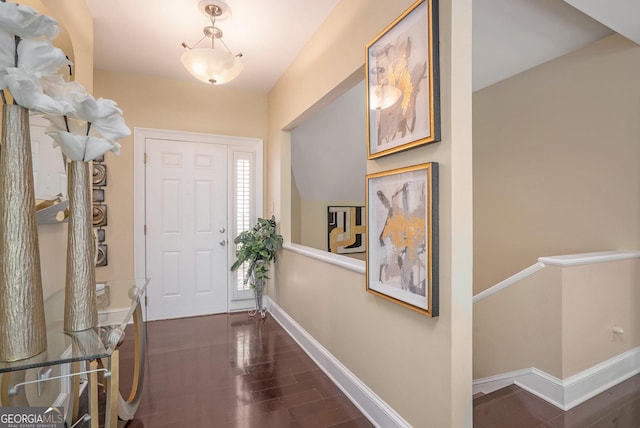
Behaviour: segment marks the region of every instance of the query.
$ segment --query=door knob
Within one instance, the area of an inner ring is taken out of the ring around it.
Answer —
[[[223,233],[227,230],[223,227],[221,227],[219,230],[220,233]]]
[[[224,240],[219,241],[219,245],[221,246],[225,246],[226,244],[226,240],[222,239]]]

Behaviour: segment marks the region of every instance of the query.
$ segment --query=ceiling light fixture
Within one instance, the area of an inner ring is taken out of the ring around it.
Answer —
[[[227,83],[236,78],[243,69],[243,65],[240,61],[241,53],[233,55],[222,39],[223,35],[222,30],[215,26],[216,21],[228,18],[231,14],[230,7],[222,0],[201,0],[198,5],[201,11],[210,18],[211,25],[203,28],[204,36],[192,48],[183,42],[182,46],[187,50],[181,55],[181,60],[186,69],[196,78],[206,83],[214,85]],[[211,47],[195,48],[206,38],[211,38]],[[214,46],[217,39],[224,48]]]
[[[375,58],[375,66],[371,70],[376,79],[375,84],[369,86],[369,91],[370,109],[375,110],[381,110],[391,107],[399,99],[402,94],[398,88],[389,83],[388,78],[384,77],[386,71],[384,67],[380,66],[379,61],[379,57],[387,53],[383,50],[371,51],[370,55]]]

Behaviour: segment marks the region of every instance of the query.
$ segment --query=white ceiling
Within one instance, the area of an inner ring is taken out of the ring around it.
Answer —
[[[185,42],[192,47],[203,37],[202,28],[212,23],[198,8],[198,0],[85,0],[94,19],[95,45],[94,68],[142,74],[175,79],[196,81],[182,66],[180,57],[184,50],[180,43]],[[224,33],[223,40],[234,54],[241,52],[244,69],[238,78],[226,85],[253,91],[268,92],[317,28],[340,0],[226,0],[232,12],[230,18],[215,23]],[[198,47],[205,47],[206,39]]]
[[[558,0],[474,0],[473,21],[473,87],[474,91],[484,88],[535,66],[566,54],[588,45],[612,33],[610,29],[566,3]]]
[[[616,31],[640,43],[640,0],[473,0],[473,89],[478,90],[537,65],[585,46]],[[182,41],[192,46],[202,38],[202,28],[211,22],[201,13],[196,0],[85,0],[95,20],[95,67],[183,80],[195,80],[181,65]],[[224,32],[224,41],[234,53],[242,52],[244,68],[238,79],[226,85],[249,90],[268,92],[322,22],[340,0],[226,0],[232,11],[231,18],[216,23]]]
[[[640,0],[473,0],[473,91],[478,90],[548,61],[576,50],[611,34],[615,31],[640,44]],[[95,20],[95,67],[169,78],[196,81],[181,65],[182,41],[192,46],[202,37],[202,28],[210,22],[198,9],[198,0],[85,0]],[[243,52],[244,69],[238,78],[226,85],[253,91],[268,92],[322,22],[340,0],[227,0],[233,14],[229,19],[218,23],[224,34],[224,41],[234,53]],[[326,135],[310,136],[309,130],[317,128],[340,131],[362,122],[358,132],[364,135],[363,87],[357,87],[330,107],[336,111],[329,125],[310,124],[300,131],[309,150],[320,149],[321,153],[333,154],[328,164],[317,162],[319,155],[310,152],[295,155],[314,162],[295,171],[295,178],[304,198],[336,199],[325,194],[331,189],[342,191],[340,199],[357,200],[362,197],[363,181],[355,178],[363,175],[367,165],[362,162],[356,163],[351,159],[364,159],[365,137],[353,135],[346,139]],[[347,156],[346,144],[356,144],[360,152]],[[355,176],[348,180],[332,171],[348,171]],[[358,186],[345,186],[347,182],[357,182]],[[323,120],[320,113],[317,121]]]

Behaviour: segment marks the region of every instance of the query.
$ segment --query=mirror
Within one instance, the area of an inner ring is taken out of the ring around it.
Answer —
[[[30,114],[30,130],[36,204],[38,224],[51,223],[59,223],[66,220],[64,212],[68,204],[67,195],[67,180],[64,161],[60,149],[53,146],[53,140],[44,133],[49,121],[36,114]],[[56,38],[52,40],[53,45],[62,50],[70,61],[74,61],[73,47],[68,32],[60,25],[60,31]],[[31,7],[41,13],[51,16],[40,0],[20,0],[21,4]],[[66,66],[58,72],[68,81],[73,79],[73,66]]]

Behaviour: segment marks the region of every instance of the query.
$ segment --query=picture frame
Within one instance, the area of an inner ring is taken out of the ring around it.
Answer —
[[[439,316],[438,235],[438,163],[431,162],[422,164],[366,175],[366,190],[367,222],[366,287],[367,291],[430,317]]]
[[[418,0],[370,42],[366,46],[365,64],[366,68],[366,98],[367,154],[369,160],[425,144],[440,141],[440,108],[438,28],[438,0]]]
[[[364,206],[327,206],[327,223],[328,251],[337,254],[345,254],[366,253],[366,219]]]

